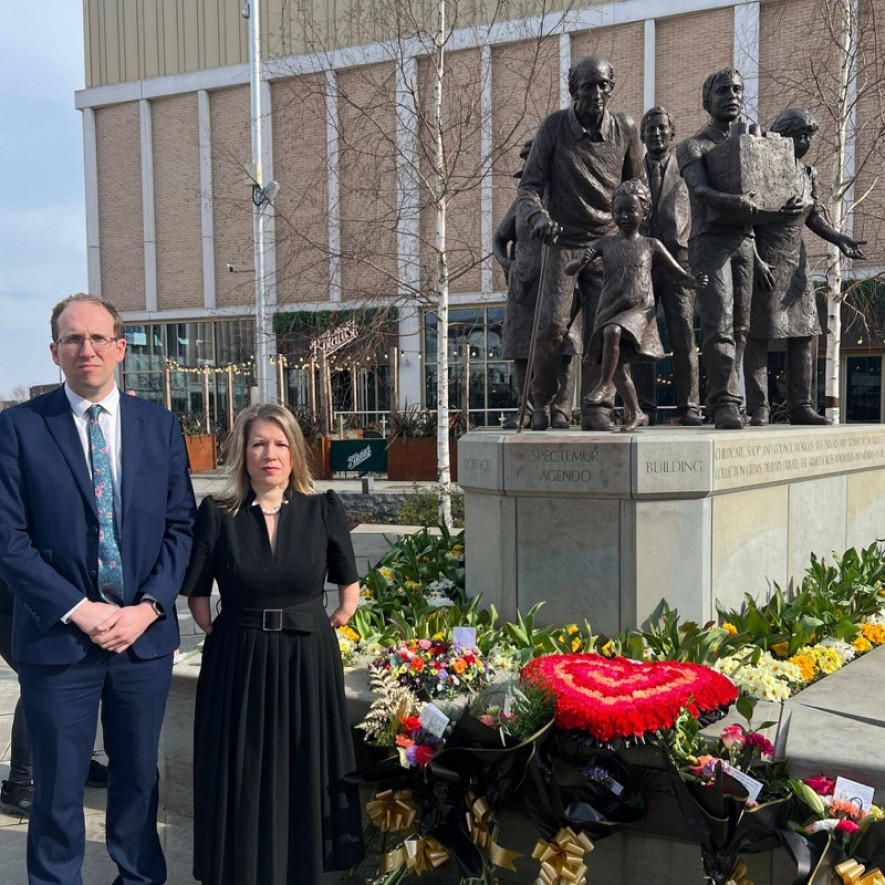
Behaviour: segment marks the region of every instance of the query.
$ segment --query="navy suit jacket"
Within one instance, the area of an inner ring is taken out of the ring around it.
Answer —
[[[19,663],[68,664],[81,660],[94,643],[73,624],[63,624],[60,619],[84,598],[97,601],[98,522],[91,476],[65,391],[61,389],[0,412],[0,575],[15,595],[13,654]],[[179,641],[175,604],[190,553],[195,505],[180,426],[173,414],[155,404],[127,395],[121,395],[121,487],[120,542],[126,605],[137,604],[146,593],[163,605],[168,617],[154,622],[132,647],[135,653],[146,660],[174,652]]]

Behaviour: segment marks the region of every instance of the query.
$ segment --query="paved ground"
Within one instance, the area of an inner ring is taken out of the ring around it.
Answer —
[[[87,852],[83,875],[85,885],[110,885],[116,874],[116,868],[109,859],[104,844],[104,814],[105,792],[97,789],[87,789]],[[164,843],[169,869],[168,885],[194,885],[191,873],[192,820],[187,815],[163,811],[160,820],[160,832]],[[24,885],[27,881],[25,860],[27,821],[0,812],[0,881],[5,885]],[[354,530],[352,537],[360,571],[365,571],[366,564],[375,562],[389,547],[388,538],[414,530],[408,527],[363,525]],[[0,777],[5,778],[8,772],[10,731],[13,711],[19,691],[16,675],[0,661]],[[180,600],[179,611],[182,633],[182,650],[189,650],[199,642],[201,636],[190,620],[185,601]],[[217,474],[198,474],[193,477],[197,499],[221,487],[222,481]],[[318,482],[318,492],[333,488],[338,491],[357,492],[362,489],[359,478]],[[415,483],[392,483],[385,480],[375,480],[375,486],[378,492],[408,492],[414,490]],[[176,742],[172,732],[180,729],[170,727],[168,717],[164,740]],[[174,790],[179,787],[189,790],[189,783],[170,783],[162,787]],[[336,885],[340,880],[340,874],[328,874],[327,885]],[[181,771],[174,780],[188,778],[188,773]],[[194,665],[192,659],[175,666],[186,667]],[[443,875],[438,881],[450,881],[449,875]],[[423,880],[431,885],[431,876]]]

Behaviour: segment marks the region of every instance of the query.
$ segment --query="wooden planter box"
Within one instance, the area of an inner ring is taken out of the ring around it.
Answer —
[[[410,438],[406,437],[396,437],[390,441],[387,450],[387,474],[389,480],[402,480],[435,481],[438,477],[437,454],[437,438],[425,437]],[[451,478],[453,482],[457,482],[457,440],[450,436],[450,454]]]
[[[217,452],[215,435],[185,436],[185,441],[188,459],[189,468],[191,472],[197,472],[213,470],[217,467]]]
[[[309,450],[312,458],[312,474],[315,479],[328,479],[332,477],[331,460],[331,440],[326,437],[321,437],[308,445]]]

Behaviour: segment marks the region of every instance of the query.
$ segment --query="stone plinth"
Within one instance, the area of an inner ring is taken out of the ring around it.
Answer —
[[[466,530],[472,555],[467,556],[467,587],[509,620],[541,600],[546,603],[539,616],[545,624],[589,621],[595,632],[613,632],[643,623],[664,599],[684,617],[702,623],[714,618],[716,599],[728,607],[739,607],[746,592],[764,598],[775,582],[783,588],[802,578],[813,552],[823,557],[868,545],[882,536],[885,519],[885,434],[878,424],[803,429],[777,425],[734,432],[675,427],[645,429],[633,434],[579,432],[473,432],[458,441],[459,483],[465,494]]]

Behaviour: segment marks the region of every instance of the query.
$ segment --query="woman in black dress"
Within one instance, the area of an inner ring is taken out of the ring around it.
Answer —
[[[323,871],[348,869],[362,858],[361,810],[357,789],[340,781],[354,766],[338,645],[333,628],[346,623],[356,608],[359,591],[354,557],[342,504],[334,492],[313,496],[305,443],[291,412],[281,406],[264,404],[241,411],[231,434],[227,463],[229,486],[225,494],[204,500],[197,516],[194,550],[183,588],[195,621],[207,633],[196,699],[194,754],[194,877],[206,885],[321,885]],[[326,574],[339,588],[339,605],[329,617],[324,610],[323,589]],[[221,611],[213,621],[209,598],[215,580],[221,596]]]

